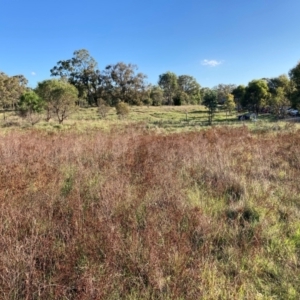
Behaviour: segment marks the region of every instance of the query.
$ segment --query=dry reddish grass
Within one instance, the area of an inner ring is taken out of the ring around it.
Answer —
[[[280,295],[286,299],[299,292],[299,266],[300,240],[298,245],[296,224],[299,213],[300,133],[253,134],[246,128],[218,128],[196,133],[185,133],[163,136],[149,133],[129,127],[107,133],[92,131],[84,134],[75,132],[54,133],[32,130],[22,132],[12,131],[0,137],[0,206],[0,299],[219,299],[254,299],[262,295],[267,297]],[[281,249],[279,239],[291,246]]]

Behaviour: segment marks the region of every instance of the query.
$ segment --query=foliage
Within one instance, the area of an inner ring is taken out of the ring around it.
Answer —
[[[217,86],[212,89],[215,90],[217,94],[218,103],[220,104],[224,104],[226,100],[228,94],[231,94],[232,92],[236,87],[236,85],[232,84],[218,84]]]
[[[54,100],[51,104],[52,104],[53,111],[56,115],[60,124],[75,110],[76,106],[76,102],[78,98],[78,91],[75,86],[72,85],[65,81],[58,81],[58,87],[53,90]]]
[[[276,89],[279,88],[283,88],[283,89],[287,95],[288,94],[291,86],[290,87],[290,82],[289,78],[285,75],[284,74],[277,77],[269,79],[266,78],[265,80],[266,80],[268,84],[269,90],[272,93],[276,93]]]
[[[22,75],[18,75],[9,77],[9,76],[4,73],[0,72],[0,105],[5,109],[9,108],[14,109],[17,107],[17,104],[21,95],[26,91],[26,87],[28,82],[26,78]]]
[[[244,98],[246,90],[245,86],[244,85],[240,85],[238,86],[234,89],[232,91],[232,95],[234,95],[234,100],[235,102],[238,106],[239,109],[241,105],[244,101]]]
[[[168,72],[165,73],[160,75],[159,76],[158,84],[162,90],[163,90],[165,99],[164,104],[172,105],[173,103],[173,98],[175,95],[177,91],[178,85],[178,79],[176,74],[168,71]]]
[[[162,89],[158,86],[154,86],[151,88],[150,95],[151,100],[152,98],[152,103],[154,106],[158,106],[162,105],[164,97],[164,94]]]
[[[148,107],[151,105],[153,105],[153,101],[151,97],[150,96],[151,91],[149,89],[147,93],[145,93],[145,95],[142,101],[144,105],[146,105]]]
[[[200,91],[201,87],[194,77],[187,75],[180,75],[177,80],[178,82],[178,86],[179,94],[178,92],[176,96],[178,99],[178,94],[180,95],[184,95],[184,97],[181,96],[181,104],[199,104],[201,99],[200,95]]]
[[[49,120],[53,113],[57,118],[60,125],[64,120],[75,110],[76,106],[76,102],[78,99],[78,91],[75,86],[71,84],[64,80],[58,80],[55,79],[51,80],[46,80],[38,84],[36,91],[44,100],[47,113],[47,120]]]
[[[74,51],[72,59],[58,61],[57,65],[53,67],[50,71],[52,76],[58,76],[63,79],[65,79],[70,83],[76,87],[79,92],[78,98],[86,98],[90,105],[97,105],[97,96],[96,92],[98,87],[101,82],[100,72],[97,68],[97,63],[87,50],[82,49]]]
[[[215,91],[211,90],[208,90],[204,95],[202,104],[208,109],[208,121],[209,125],[211,125],[215,112],[216,112],[218,103],[217,94]]]
[[[137,66],[132,64],[127,64],[120,62],[114,65],[108,65],[105,69],[103,83],[102,92],[110,105],[116,105],[119,101],[127,103],[133,105],[138,105],[142,104],[142,101],[145,96],[146,90],[146,85],[145,83],[146,75],[139,73],[136,74]]]
[[[120,118],[125,118],[130,112],[130,110],[128,104],[123,102],[119,102],[116,106],[116,110],[117,114],[119,117]]]
[[[53,103],[55,100],[55,95],[54,91],[58,86],[58,81],[56,80],[44,80],[46,81],[39,82],[37,87],[34,91],[44,100],[45,104],[46,116],[46,120],[48,121],[52,118],[53,114]]]
[[[174,105],[178,106],[187,104],[189,103],[189,99],[190,99],[189,95],[183,91],[179,90],[178,90],[173,98],[173,101]]]
[[[289,71],[289,75],[291,80],[294,82],[297,89],[300,90],[300,62],[298,62],[298,64],[293,68]]]
[[[40,121],[40,115],[44,108],[44,103],[43,99],[38,96],[34,91],[28,91],[23,94],[20,98],[20,99],[18,103],[18,110],[20,115],[25,118],[28,118],[30,122],[32,125]]]
[[[133,105],[140,105],[144,101],[147,88],[145,81],[146,75],[139,73],[136,74],[137,66],[132,64],[127,64],[120,62],[116,64],[108,65],[102,73],[98,70],[96,61],[92,58],[87,50],[82,49],[74,52],[72,59],[59,61],[56,66],[50,70],[52,76],[58,76],[63,79],[67,79],[67,81],[75,86],[79,92],[79,99],[86,99],[90,105],[97,105],[97,99],[101,98],[106,101],[109,105],[114,105],[121,101]]]
[[[277,87],[272,93],[270,98],[268,102],[272,109],[273,114],[278,118],[283,118],[286,114],[286,108],[289,106],[290,102],[287,97],[285,91],[283,87]]]
[[[299,110],[300,108],[300,61],[296,66],[289,71],[289,75],[292,82],[294,86],[294,89],[291,96],[291,100],[293,104],[293,106],[298,108]]]
[[[269,95],[269,89],[267,84],[265,80],[252,80],[248,85],[246,88],[244,97],[242,103],[244,107],[249,107],[251,111],[255,111],[258,113],[261,107],[265,105],[266,105]]]
[[[236,105],[234,101],[234,96],[231,94],[227,94],[226,99],[224,104],[225,106],[226,111],[229,113],[230,113],[234,110]]]

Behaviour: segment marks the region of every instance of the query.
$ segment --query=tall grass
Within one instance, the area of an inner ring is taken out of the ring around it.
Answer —
[[[105,131],[80,132],[76,131],[47,132],[42,130],[10,131],[0,137],[0,299],[300,299],[300,271],[299,267],[300,249],[300,186],[298,180],[300,173],[300,131],[250,132],[247,127],[233,128],[216,128],[195,132],[161,135],[131,126]]]

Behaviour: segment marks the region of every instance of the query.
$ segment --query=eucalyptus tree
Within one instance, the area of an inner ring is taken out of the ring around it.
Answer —
[[[150,97],[152,101],[152,105],[154,106],[158,106],[162,105],[164,98],[164,94],[162,89],[158,86],[152,86],[150,92]]]
[[[283,74],[277,77],[271,78],[263,78],[267,81],[269,88],[269,89],[271,93],[279,87],[283,88],[286,90],[290,89],[289,88],[290,80],[287,75]]]
[[[66,80],[70,83],[76,87],[79,93],[79,98],[83,98],[87,100],[90,105],[97,105],[97,90],[102,81],[102,78],[100,72],[97,67],[97,63],[94,58],[90,56],[89,52],[85,49],[80,49],[82,50],[77,50],[73,53],[73,57],[71,59],[58,61],[56,66],[53,67],[50,71],[52,76],[59,77]]]
[[[2,72],[0,72],[0,99],[2,108],[4,108],[6,106],[7,102],[7,92],[8,94],[7,85],[7,81],[9,77],[4,73]]]
[[[271,94],[270,98],[269,98],[268,102],[272,109],[273,114],[278,118],[284,117],[286,114],[286,107],[289,106],[290,106],[290,101],[287,97],[286,91],[285,91],[283,87],[277,87]]]
[[[184,97],[188,98],[184,101],[188,104],[199,104],[200,100],[201,100],[200,91],[201,87],[194,77],[187,75],[179,75],[177,81],[178,85],[178,89],[181,93],[183,99]]]
[[[50,80],[46,80],[38,84],[36,91],[43,99],[45,102],[45,106],[47,113],[47,121],[54,115],[56,116],[60,125],[76,108],[76,102],[78,99],[78,91],[76,87],[67,81],[62,79],[61,80],[54,79]]]
[[[289,71],[289,75],[290,79],[294,82],[297,89],[300,90],[300,62],[298,62],[298,64],[293,68]]]
[[[168,71],[168,72],[165,73],[160,75],[159,76],[158,84],[163,91],[164,93],[165,103],[169,105],[171,105],[175,102],[173,102],[173,98],[176,94],[178,87],[178,79],[176,74]]]
[[[185,92],[179,89],[178,89],[176,93],[173,97],[173,104],[178,106],[179,105],[189,104],[190,102],[191,97]]]
[[[244,85],[240,85],[238,86],[232,90],[231,94],[234,96],[234,100],[238,107],[239,109],[241,106],[241,105],[243,102],[246,90],[245,86]]]
[[[210,126],[212,123],[213,118],[217,109],[218,102],[217,93],[215,90],[207,90],[204,95],[202,104],[208,109],[208,122]]]
[[[274,78],[264,78],[268,85],[270,93],[270,96],[268,100],[268,104],[270,105],[272,110],[276,117],[281,117],[285,116],[286,108],[291,105],[292,96],[294,89],[294,85],[292,81],[284,74]]]
[[[213,88],[217,93],[217,97],[219,105],[220,104],[224,104],[226,100],[228,94],[231,94],[232,92],[236,87],[236,85],[232,84],[219,84]]]
[[[270,95],[269,90],[268,83],[264,80],[252,80],[248,85],[245,90],[245,94],[242,102],[243,106],[247,106],[252,110],[257,112],[255,113],[258,113],[261,107],[267,104],[267,101]]]
[[[66,81],[60,80],[62,81],[58,81],[58,86],[53,92],[54,96],[54,100],[52,103],[53,110],[60,124],[76,109],[76,102],[78,99],[78,91],[75,86],[72,85]]]
[[[201,98],[200,103],[203,104],[204,95],[208,92],[212,90],[208,87],[202,87],[200,90],[200,96]]]
[[[226,99],[224,104],[226,111],[226,118],[228,113],[231,114],[231,112],[235,109],[236,105],[234,101],[234,96],[231,94],[227,94]]]
[[[55,100],[55,95],[53,91],[57,88],[58,84],[57,85],[58,81],[57,79],[52,79],[54,80],[45,80],[41,82],[39,82],[37,87],[35,91],[44,101],[44,107],[46,111],[46,121],[49,121],[53,116],[53,103]]]
[[[294,88],[292,92],[291,99],[294,107],[300,108],[300,62],[298,62],[298,64],[293,68],[289,71],[289,76]]]
[[[22,93],[26,91],[27,82],[28,82],[26,78],[22,75],[11,76],[11,77],[1,72],[0,77],[0,95],[1,103],[4,108],[8,108],[9,107],[14,109],[16,106]]]
[[[27,84],[28,82],[26,78],[22,75],[9,76],[2,72],[0,74],[0,104],[4,110],[4,119],[5,117],[5,110],[10,109],[16,109],[20,97],[27,89]]]
[[[102,80],[102,84],[98,90],[98,95],[101,95],[101,98],[105,99],[110,105],[115,105],[119,102],[127,103],[133,105],[139,105],[143,103],[143,99],[147,96],[148,91],[148,87],[145,81],[147,76],[140,72],[137,73],[138,67],[133,64],[126,64],[122,62],[112,65],[108,65],[103,73]]]

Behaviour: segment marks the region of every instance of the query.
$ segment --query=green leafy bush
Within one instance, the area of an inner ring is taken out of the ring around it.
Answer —
[[[21,117],[26,118],[29,120],[32,125],[36,123],[41,119],[41,115],[40,114],[43,110],[44,106],[44,102],[42,98],[41,98],[33,91],[29,91],[21,95],[18,105],[18,109],[19,107],[18,113]]]

